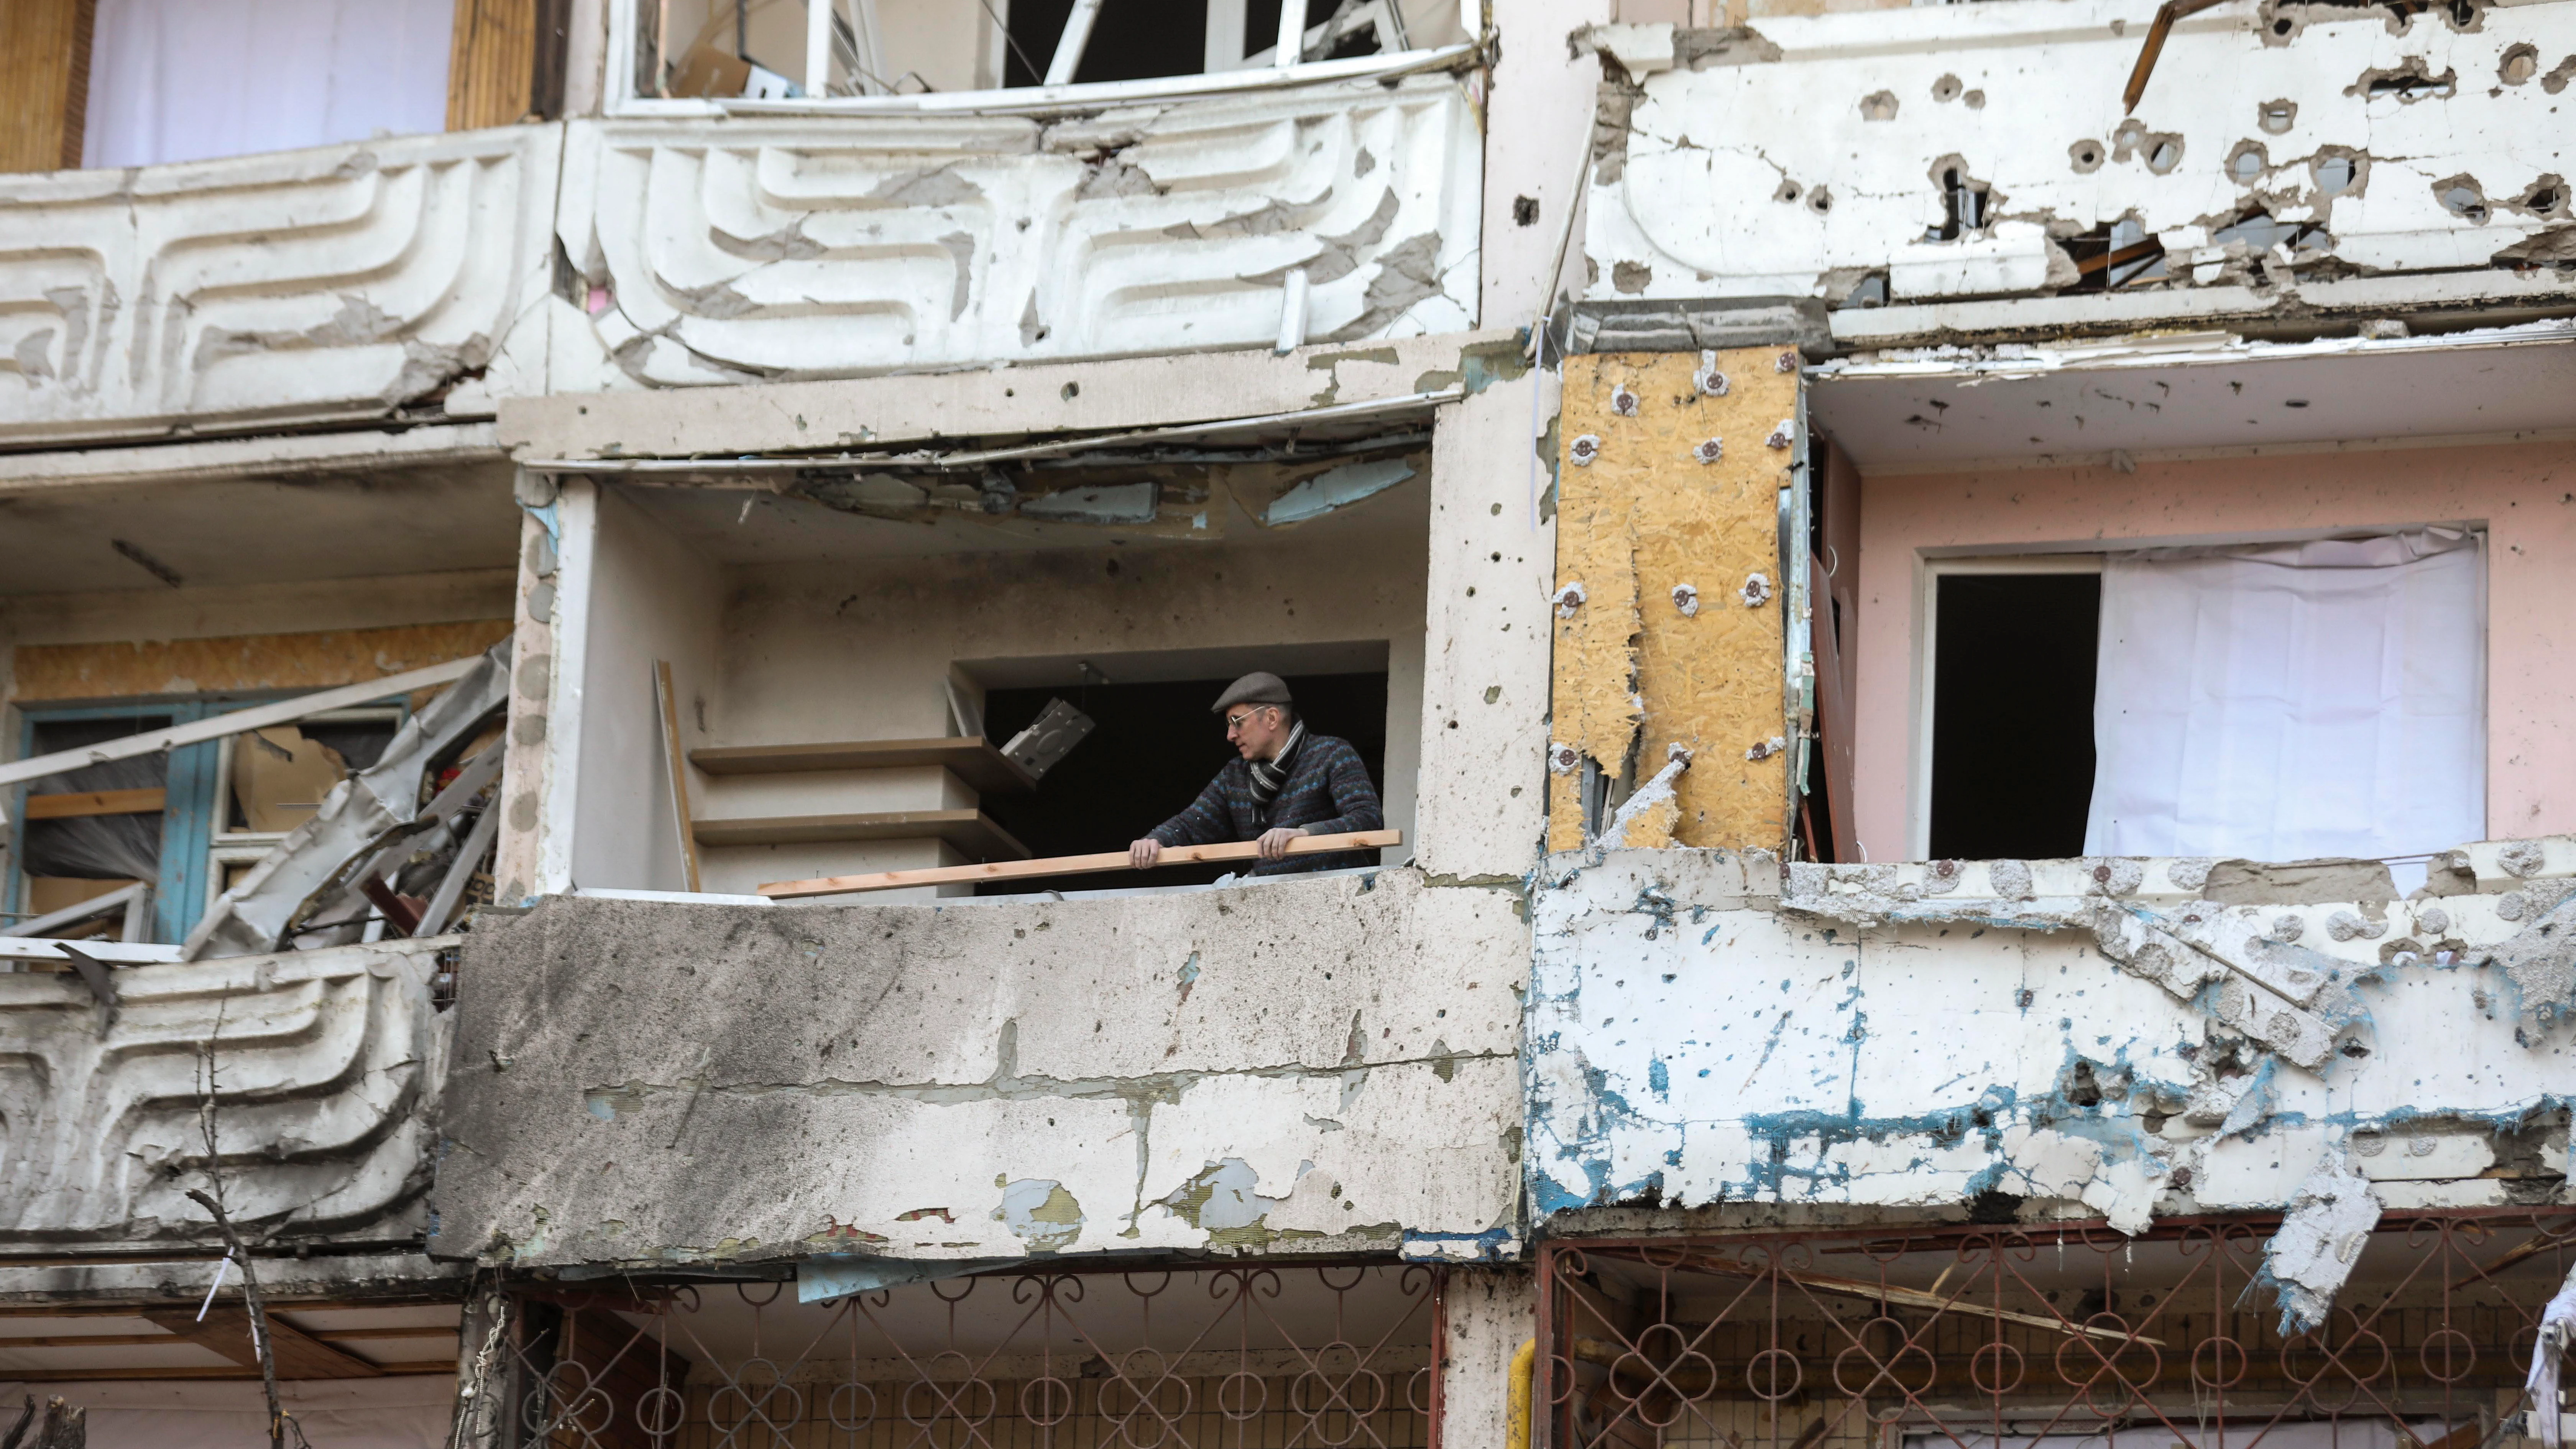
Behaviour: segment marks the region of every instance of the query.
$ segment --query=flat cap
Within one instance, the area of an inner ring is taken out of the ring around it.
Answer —
[[[1292,695],[1284,681],[1274,674],[1266,672],[1253,672],[1241,677],[1228,687],[1211,708],[1212,713],[1222,714],[1237,704],[1260,704],[1293,705]]]

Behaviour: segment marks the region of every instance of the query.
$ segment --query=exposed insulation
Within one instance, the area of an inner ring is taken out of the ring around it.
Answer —
[[[1606,776],[1642,779],[1663,769],[1675,744],[1691,752],[1692,764],[1676,781],[1675,842],[1706,848],[1778,848],[1785,832],[1786,766],[1778,522],[1779,490],[1790,481],[1794,447],[1772,445],[1796,410],[1797,371],[1779,368],[1780,349],[1767,347],[1698,354],[1594,354],[1568,361],[1561,423],[1569,454],[1561,471],[1554,702],[1556,754],[1551,763],[1550,849],[1582,846],[1581,757],[1592,759]]]
[[[319,689],[351,684],[474,655],[510,633],[510,620],[496,619],[366,629],[157,641],[21,646],[15,652],[15,701],[22,703],[246,691]]]

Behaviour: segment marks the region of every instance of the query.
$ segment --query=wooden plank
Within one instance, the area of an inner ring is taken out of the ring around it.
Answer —
[[[685,889],[692,894],[701,891],[700,864],[688,790],[687,769],[681,750],[675,688],[670,664],[657,660],[654,667],[664,755],[675,818],[675,824],[684,866]]]
[[[22,1336],[0,1335],[0,1349],[123,1347],[189,1344],[193,1341],[166,1331],[146,1334],[115,1333],[84,1335],[44,1335]],[[457,1338],[461,1330],[458,1325],[408,1327],[306,1330],[309,1337],[327,1343],[398,1339]]]
[[[0,8],[0,172],[42,172],[81,166],[89,60],[94,20],[94,0],[15,0]]]
[[[1036,779],[981,737],[904,739],[771,745],[707,747],[689,752],[689,761],[710,775],[738,775],[934,765],[945,768],[981,794],[1022,793],[1035,789]]]
[[[140,1316],[186,1340],[255,1370],[260,1364],[252,1339],[248,1308],[238,1303],[218,1303],[205,1310],[203,1320],[184,1307],[146,1309]],[[279,1379],[336,1379],[377,1377],[384,1371],[377,1365],[325,1343],[271,1314],[266,1323]]]
[[[165,788],[138,788],[118,790],[31,795],[27,798],[25,817],[29,820],[148,813],[159,813],[166,808],[167,792]]]
[[[171,1380],[230,1381],[258,1381],[263,1377],[256,1365],[246,1368],[234,1365],[216,1366],[142,1367],[62,1370],[32,1369],[13,1371],[13,1377],[29,1384]],[[453,1375],[457,1370],[457,1360],[451,1358],[442,1360],[391,1362],[375,1365],[375,1376]]]
[[[537,6],[530,0],[457,0],[453,13],[447,130],[457,131],[507,125],[526,119],[530,110],[537,43]]]
[[[134,1319],[176,1306],[172,1303],[44,1302],[0,1302],[0,1318],[71,1318]],[[306,1299],[268,1299],[270,1312],[375,1311],[432,1307],[452,1309],[457,1306],[453,1299],[424,1299],[415,1296],[374,1299],[314,1298]],[[199,1299],[192,1296],[185,1300],[188,1313],[193,1318]],[[181,1256],[175,1253],[154,1261],[182,1261]],[[183,1259],[202,1265],[204,1256]],[[20,1260],[19,1267],[32,1260]]]
[[[151,1345],[176,1345],[190,1342],[165,1331],[151,1334],[46,1335],[28,1336],[0,1336],[0,1349],[62,1348],[67,1347],[109,1347]]]
[[[1027,858],[1028,849],[978,810],[959,809],[705,820],[694,823],[697,842],[708,846],[941,839],[970,855],[987,860]]]
[[[776,899],[793,899],[930,885],[1039,878],[1063,875],[1104,873],[1132,869],[1126,851],[967,866],[932,868],[765,884],[754,887],[759,894]],[[1288,854],[1303,855],[1401,845],[1403,832],[1391,829],[1299,838],[1289,844]],[[1258,859],[1257,842],[1232,843],[1165,849],[1159,863],[1171,865]]]
[[[118,759],[139,757],[302,719],[314,714],[373,702],[453,682],[467,674],[483,657],[479,654],[360,683],[239,710],[182,725],[139,733],[86,746],[0,764],[0,785],[11,784]]]

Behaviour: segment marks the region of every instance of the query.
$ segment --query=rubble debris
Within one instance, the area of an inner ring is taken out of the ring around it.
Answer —
[[[1060,698],[1051,698],[1034,721],[1002,746],[1002,753],[1026,770],[1033,780],[1041,779],[1093,730],[1096,722]]]
[[[2382,1204],[2343,1150],[2331,1151],[2302,1183],[2279,1230],[2265,1245],[2265,1261],[2254,1282],[2271,1287],[2281,1312],[2278,1331],[2285,1338],[2316,1331],[2325,1324],[2338,1292],[2350,1274],[2379,1220]]]
[[[365,887],[382,882],[401,863],[403,876],[442,880],[468,834],[457,822],[498,777],[502,754],[496,723],[508,702],[510,644],[505,640],[472,662],[456,683],[405,722],[376,764],[336,785],[319,809],[216,901],[185,943],[185,960],[346,944],[358,940],[371,907]],[[460,772],[425,807],[420,800],[432,768],[462,764]],[[465,764],[463,753],[481,741],[482,751]]]
[[[2565,1353],[2571,1338],[2576,1338],[2576,1268],[2572,1268],[2564,1284],[2548,1303],[2540,1316],[2532,1363],[2526,1382],[2526,1398],[2532,1406],[2533,1432],[2547,1449],[2561,1449],[2563,1435],[2560,1388]]]

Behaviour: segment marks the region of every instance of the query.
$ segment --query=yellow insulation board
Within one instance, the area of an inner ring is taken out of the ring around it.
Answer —
[[[1779,496],[1792,479],[1798,379],[1795,353],[1767,347],[1703,353],[1593,354],[1569,358],[1564,374],[1553,695],[1556,749],[1551,751],[1549,848],[1556,851],[1583,846],[1579,755],[1619,777],[1634,745],[1637,784],[1663,769],[1675,743],[1690,750],[1693,763],[1679,778],[1670,841],[1694,847],[1781,849],[1787,838],[1788,795],[1782,611],[1787,603],[1779,563]],[[1631,834],[1630,845],[1666,844],[1660,819]]]
[[[14,700],[25,702],[274,690],[315,690],[347,685],[478,654],[511,633],[511,621],[500,619],[319,632],[69,645],[21,645],[14,653]]]

